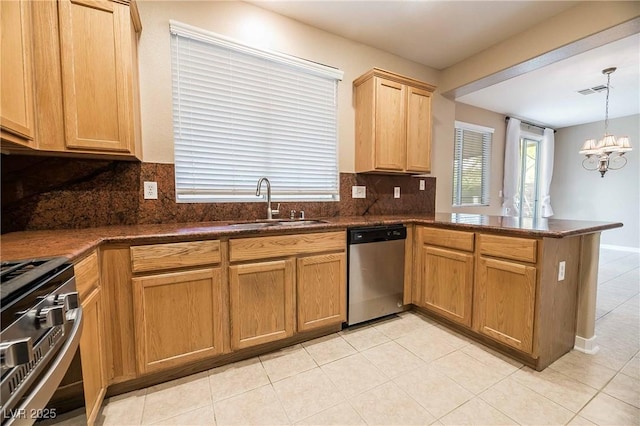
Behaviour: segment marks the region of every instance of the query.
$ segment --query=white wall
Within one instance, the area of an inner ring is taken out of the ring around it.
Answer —
[[[437,85],[440,72],[431,68],[332,34],[243,2],[231,1],[139,1],[138,5],[143,26],[139,47],[139,57],[143,146],[143,162],[173,163],[172,95],[169,20],[175,20],[234,38],[249,44],[274,50],[336,67],[344,71],[344,79],[338,86],[338,105],[339,171],[344,172],[354,172],[355,128],[355,118],[352,82],[359,76],[374,67],[386,69]],[[442,97],[437,90],[433,99],[433,134],[434,152],[442,151],[441,144],[449,145],[453,139],[454,103]],[[445,176],[450,174],[445,164],[433,168]],[[432,176],[441,176],[433,172]]]
[[[554,213],[554,218],[622,222],[625,227],[602,232],[601,243],[640,249],[640,114],[609,120],[609,132],[617,136],[628,135],[634,150],[625,154],[629,163],[622,169],[608,171],[602,179],[599,172],[585,170],[582,166],[583,157],[577,153],[586,139],[593,138],[601,139],[604,132],[604,121],[559,129],[555,136],[555,153],[554,172],[551,187],[551,202]]]

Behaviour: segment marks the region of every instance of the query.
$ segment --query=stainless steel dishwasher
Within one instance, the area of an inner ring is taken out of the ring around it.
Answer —
[[[404,263],[405,251],[406,229],[403,224],[356,228],[349,228],[348,233],[348,303],[347,324],[351,325],[398,312],[403,311]]]

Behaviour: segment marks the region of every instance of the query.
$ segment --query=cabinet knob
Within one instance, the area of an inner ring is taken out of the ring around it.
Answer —
[[[9,367],[9,368],[28,363],[33,361],[33,350],[32,341],[30,337],[22,339],[0,343],[0,365],[2,368]]]

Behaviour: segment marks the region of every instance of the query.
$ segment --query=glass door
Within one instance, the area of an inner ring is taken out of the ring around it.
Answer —
[[[539,166],[539,149],[540,141],[526,138],[522,138],[520,142],[520,163],[518,183],[518,189],[516,202],[520,217],[537,217],[539,210],[538,182]]]

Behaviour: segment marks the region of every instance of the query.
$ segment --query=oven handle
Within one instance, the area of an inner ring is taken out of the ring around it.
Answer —
[[[48,368],[47,372],[40,381],[27,396],[17,411],[24,413],[24,415],[10,419],[5,426],[12,425],[12,426],[31,425],[37,420],[37,416],[46,406],[64,377],[74,357],[79,344],[83,323],[82,307],[77,307],[75,314],[74,323],[69,335],[57,356]]]

